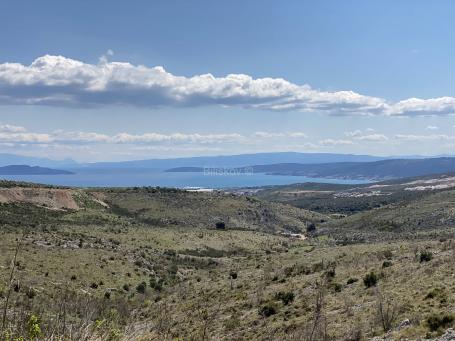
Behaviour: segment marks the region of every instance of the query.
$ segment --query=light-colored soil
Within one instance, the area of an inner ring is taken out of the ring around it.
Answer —
[[[0,203],[7,203],[18,202],[34,204],[40,206],[44,206],[51,209],[79,209],[79,206],[73,198],[73,191],[66,189],[31,188],[12,187],[14,188],[6,188],[0,189]]]

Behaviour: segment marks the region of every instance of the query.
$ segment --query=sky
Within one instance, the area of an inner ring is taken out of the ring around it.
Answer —
[[[214,155],[272,151],[327,152],[384,155],[454,155],[455,147],[455,46],[452,42],[455,35],[455,1],[390,0],[378,1],[266,1],[173,1],[16,1],[2,0],[0,7],[0,152],[82,161],[109,161],[204,155]]]

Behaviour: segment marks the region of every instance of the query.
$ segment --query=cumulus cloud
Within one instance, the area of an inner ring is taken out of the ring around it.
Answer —
[[[387,114],[393,115],[412,116],[423,116],[446,115],[451,115],[455,114],[455,97],[442,97],[438,98],[426,99],[412,98],[400,101],[394,104],[387,109]]]
[[[383,99],[363,95],[350,91],[325,92],[313,89],[308,85],[297,85],[280,78],[260,78],[256,79],[244,74],[230,74],[224,77],[216,77],[211,74],[205,74],[188,77],[173,75],[160,66],[152,67],[138,66],[123,62],[108,62],[108,54],[103,56],[98,64],[90,64],[61,56],[46,55],[38,58],[29,65],[14,63],[0,64],[0,103],[19,104],[37,104],[71,106],[114,105],[129,105],[153,108],[163,106],[185,107],[207,105],[221,105],[280,110],[320,111],[336,114],[368,114],[384,112],[387,105]]]
[[[406,116],[449,115],[455,114],[455,97],[444,97],[425,99],[411,98],[392,103],[382,98],[364,95],[348,90],[330,92],[314,89],[308,84],[301,85],[292,83],[282,78],[254,78],[246,74],[229,74],[220,78],[210,74],[195,75],[190,77],[175,75],[167,71],[161,66],[150,67],[123,62],[108,61],[115,53],[109,49],[99,60],[99,64],[92,64],[61,56],[47,55],[37,58],[29,65],[17,63],[0,63],[0,104],[16,104],[49,105],[79,107],[110,105],[125,105],[152,108],[168,106],[177,107],[189,107],[217,105],[260,109],[327,113],[331,115],[373,115]]]

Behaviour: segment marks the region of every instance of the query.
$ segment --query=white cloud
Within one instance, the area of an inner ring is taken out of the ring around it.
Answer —
[[[6,124],[1,125],[0,123],[0,132],[15,133],[25,132],[26,130],[24,127],[12,125]]]
[[[330,146],[347,145],[352,145],[353,143],[354,142],[350,140],[338,139],[323,139],[325,140],[318,141],[318,144],[322,146]]]
[[[388,139],[388,137],[383,134],[370,134],[366,135],[363,135],[355,138],[362,141],[369,141],[374,142],[387,141]]]
[[[447,141],[454,140],[455,136],[451,136],[443,134],[420,135],[407,134],[399,134],[395,135],[395,139],[406,141],[423,141],[440,140]]]
[[[7,125],[0,125],[0,143],[19,144],[33,144],[46,145],[50,144],[61,145],[108,144],[152,145],[165,144],[171,145],[182,144],[195,144],[202,145],[230,143],[236,143],[240,144],[253,143],[258,139],[263,140],[280,138],[284,139],[289,138],[301,139],[307,136],[302,132],[287,132],[283,133],[275,132],[255,132],[248,135],[244,135],[236,133],[213,133],[209,134],[193,133],[174,133],[166,134],[153,132],[141,134],[120,133],[111,135],[94,132],[71,131],[57,130],[50,133],[35,133],[27,131],[24,127],[15,126],[6,124]]]
[[[100,59],[99,64],[90,64],[61,56],[46,55],[38,58],[29,65],[17,63],[0,63],[0,103],[9,104],[38,104],[81,107],[101,105],[128,105],[152,108],[164,106],[183,107],[211,105],[238,106],[248,108],[260,108],[268,110],[279,110],[313,112],[323,112],[333,115],[379,115],[402,116],[443,115],[455,115],[455,97],[444,97],[427,99],[411,98],[394,103],[390,103],[381,98],[362,95],[349,90],[330,92],[313,89],[308,85],[298,85],[280,78],[260,78],[256,79],[244,74],[230,74],[224,77],[216,77],[211,74],[205,74],[188,77],[173,75],[160,66],[152,67],[138,66],[125,62],[110,62],[108,58],[115,54],[109,49]]]
[[[99,64],[90,64],[61,56],[46,55],[38,58],[29,65],[17,63],[0,63],[0,104],[36,104],[79,107],[103,105],[126,105],[150,108],[166,106],[185,107],[216,105],[261,109],[327,113],[331,115],[378,115],[401,116],[444,115],[455,115],[455,97],[445,97],[425,99],[411,98],[394,103],[390,103],[384,99],[360,94],[349,90],[332,92],[315,89],[306,84],[298,85],[281,78],[254,78],[245,74],[230,74],[223,77],[216,77],[211,74],[196,75],[191,77],[178,76],[168,72],[161,66],[151,67],[131,64],[127,62],[112,62],[108,59],[115,54],[109,49],[100,59]]]
[[[253,137],[260,138],[284,138],[288,137],[293,138],[307,138],[306,134],[302,132],[282,132],[284,133],[278,132],[256,132],[252,134]]]
[[[419,116],[449,115],[455,114],[455,97],[439,97],[441,98],[422,99],[416,98],[412,98],[400,101],[392,105],[389,109],[387,113],[390,115]]]
[[[431,125],[428,125],[426,128],[426,130],[438,130],[439,128],[439,127]]]
[[[211,74],[198,75],[191,77],[177,76],[170,73],[160,66],[150,68],[145,66],[136,66],[129,63],[109,62],[105,54],[98,65],[89,64],[61,56],[46,55],[38,58],[29,65],[14,63],[0,64],[0,103],[25,104],[38,104],[72,106],[109,105],[121,104],[148,107],[171,106],[182,107],[208,105],[221,105],[274,110],[320,111],[336,114],[371,114],[383,112],[386,108],[385,100],[379,98],[361,95],[352,91],[325,92],[313,89],[308,85],[297,85],[280,78],[262,78],[256,79],[244,74],[230,74],[224,77],[216,77]]]
[[[375,130],[369,128],[364,131],[358,130],[357,130],[345,133],[346,136],[357,140],[364,141],[379,142],[388,140],[388,137],[383,134],[375,133],[371,133]]]

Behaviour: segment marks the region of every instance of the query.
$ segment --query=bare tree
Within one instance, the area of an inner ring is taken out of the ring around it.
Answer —
[[[3,308],[2,321],[1,331],[2,335],[5,333],[6,323],[7,313],[13,285],[14,277],[15,270],[17,262],[17,257],[21,246],[22,240],[25,236],[23,234],[21,238],[17,240],[16,245],[14,256],[11,265],[11,270],[9,278],[8,287],[5,303]]]
[[[305,338],[308,341],[323,340],[327,340],[327,321],[325,313],[325,302],[326,284],[325,280],[321,280],[321,282],[316,282],[316,289],[315,304],[314,308],[312,321],[307,330],[307,334]]]
[[[378,316],[384,332],[388,332],[392,327],[392,325],[396,318],[398,314],[398,306],[394,303],[392,299],[384,297],[379,288],[376,288],[376,299]]]

